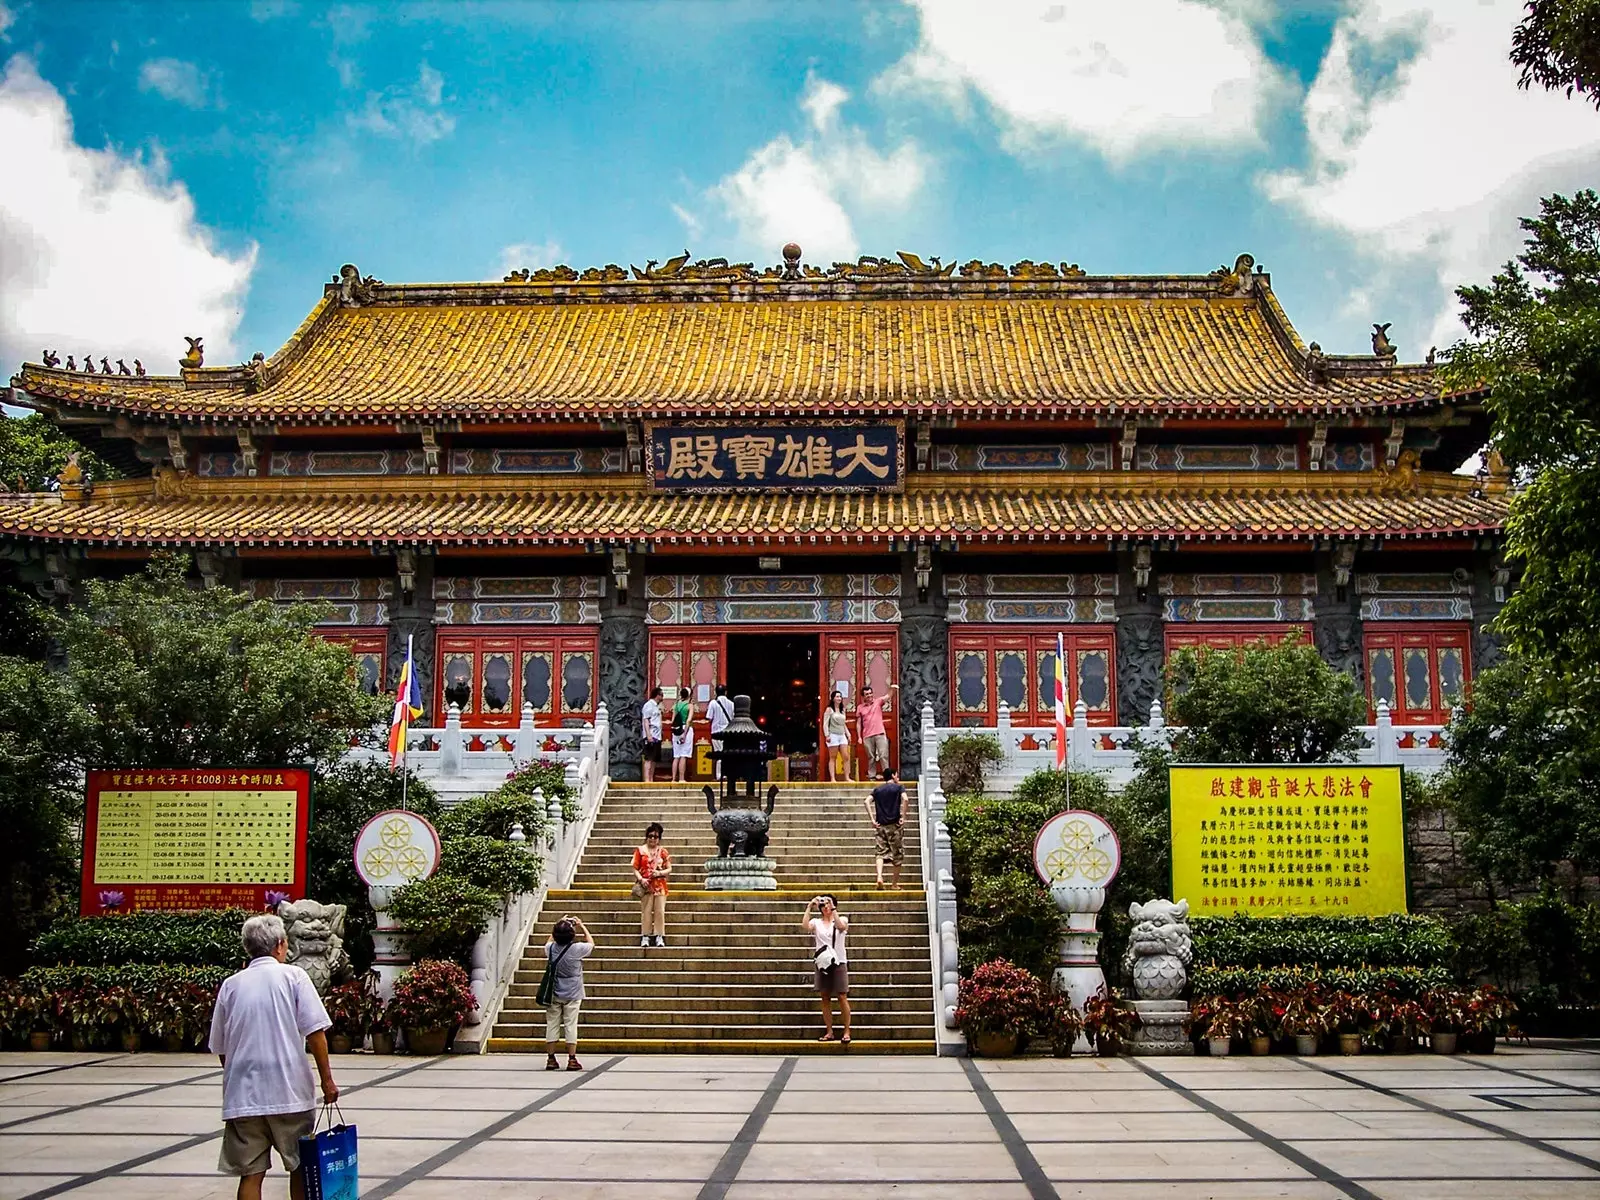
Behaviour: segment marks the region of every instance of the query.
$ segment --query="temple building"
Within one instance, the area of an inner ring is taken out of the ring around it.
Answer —
[[[1384,326],[1374,327],[1372,356],[1333,356],[1302,340],[1249,255],[1206,275],[1090,276],[1071,263],[950,264],[909,254],[813,268],[791,244],[775,267],[675,258],[659,266],[517,271],[500,283],[390,285],[345,265],[282,349],[239,366],[208,366],[198,337],[173,376],[111,374],[29,363],[12,379],[6,402],[38,410],[129,471],[129,479],[92,481],[70,465],[54,491],[0,495],[0,544],[29,582],[63,599],[86,577],[129,570],[163,547],[189,552],[199,584],[328,602],[327,637],[349,643],[366,686],[390,688],[411,637],[433,722],[452,705],[489,740],[530,707],[539,726],[583,724],[603,699],[612,715],[614,774],[638,777],[640,705],[652,686],[688,690],[702,712],[717,683],[751,695],[797,776],[814,768],[820,710],[831,690],[890,698],[895,755],[914,774],[922,704],[943,724],[992,724],[1003,703],[1017,725],[1050,723],[1057,635],[1064,635],[1070,693],[1097,726],[1143,722],[1172,649],[1302,634],[1405,724],[1440,723],[1496,649],[1484,632],[1511,583],[1499,554],[1507,506],[1504,472],[1456,473],[1488,440],[1482,396],[1445,394],[1430,364],[1402,364]]]

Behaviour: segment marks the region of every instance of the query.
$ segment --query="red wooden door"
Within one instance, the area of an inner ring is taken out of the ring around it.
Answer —
[[[440,631],[435,690],[436,710],[441,721],[449,703],[459,704],[463,726],[494,728],[518,726],[524,702],[533,707],[536,727],[564,727],[593,721],[597,700],[597,633],[591,629],[569,628],[495,630],[454,626]]]
[[[836,689],[846,693],[848,709],[854,714],[863,687],[870,683],[876,702],[888,701],[888,710],[884,715],[891,765],[899,766],[899,724],[901,713],[898,686],[898,631],[867,632],[859,629],[825,631],[822,636],[823,683],[818,707],[819,745],[825,744],[820,734],[822,712],[832,691]],[[852,745],[855,755],[856,778],[861,778],[866,766],[866,759],[859,741],[856,724],[852,719]],[[819,778],[826,778],[826,769],[819,771]]]
[[[1058,630],[1042,629],[1005,629],[993,626],[955,626],[951,634],[951,714],[955,725],[994,726],[1000,702],[1006,705],[1016,726],[1048,726],[1054,722],[1055,665]],[[1115,722],[1115,633],[1109,626],[1087,626],[1061,632],[1065,644],[1068,718],[1079,698],[1084,701],[1090,725],[1109,725]]]
[[[726,682],[723,672],[725,636],[722,632],[693,632],[670,629],[650,632],[649,664],[647,691],[657,686],[663,687],[664,734],[670,726],[670,706],[685,689],[693,706],[693,725],[697,747],[709,743],[708,703],[715,697],[716,685]],[[690,768],[691,777],[699,777],[697,756]]]
[[[1443,724],[1449,721],[1451,709],[1463,702],[1470,679],[1470,626],[1465,623],[1417,624],[1367,624],[1363,631],[1369,701],[1374,721],[1378,700],[1388,701],[1395,724]]]

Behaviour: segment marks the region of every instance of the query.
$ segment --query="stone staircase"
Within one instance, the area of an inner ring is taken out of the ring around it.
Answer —
[[[570,913],[585,920],[598,946],[585,965],[585,997],[580,1026],[580,1048],[595,1052],[934,1053],[930,964],[914,785],[908,785],[902,891],[874,889],[873,832],[863,807],[868,785],[782,784],[767,853],[777,860],[777,893],[722,893],[703,890],[703,862],[717,854],[703,795],[697,786],[613,784],[601,808],[571,889],[551,891],[488,1043],[491,1051],[543,1051],[544,1013],[534,999],[544,962],[543,949],[555,921]],[[800,927],[807,900],[822,891],[833,893],[852,925],[849,940],[853,1044],[818,1043],[821,1021],[810,963],[811,941]],[[666,949],[638,946],[639,903],[631,897],[631,856],[650,820],[663,823],[675,870],[667,906]]]

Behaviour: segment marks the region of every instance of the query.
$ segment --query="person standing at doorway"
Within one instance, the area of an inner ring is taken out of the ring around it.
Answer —
[[[808,902],[803,927],[811,935],[814,943],[815,982],[825,1026],[824,1034],[817,1040],[824,1042],[833,1041],[832,997],[838,997],[842,1027],[842,1045],[851,1043],[848,968],[846,941],[850,922],[837,911],[836,900],[832,895],[822,894]],[[818,915],[812,916],[814,908]]]
[[[687,690],[681,690],[672,710],[672,779],[673,783],[686,782],[689,763],[692,757],[694,744],[693,719],[694,711]]]
[[[636,877],[635,892],[641,899],[641,947],[665,947],[664,928],[665,902],[669,890],[668,879],[671,873],[671,855],[662,844],[665,829],[660,822],[652,822],[646,827],[644,844],[634,849],[633,868]]]
[[[830,781],[853,780],[853,754],[850,744],[848,717],[845,700],[842,692],[836,689],[831,693],[823,722],[824,741],[828,767],[828,777]]]
[[[890,700],[886,697],[881,702],[876,699],[872,686],[868,684],[862,688],[857,711],[858,732],[866,757],[866,778],[873,778],[889,767],[889,745],[884,718],[890,707]]]
[[[892,887],[899,890],[903,855],[904,791],[893,768],[882,771],[882,780],[865,803],[869,817],[874,825],[876,885],[881,889],[884,885],[884,869],[886,861],[892,865]]]
[[[720,780],[722,776],[722,766],[720,757],[723,747],[722,732],[728,727],[734,712],[733,702],[727,697],[725,685],[717,684],[715,698],[708,708],[708,716],[710,724],[710,739],[714,768],[714,777]]]
[[[654,773],[659,759],[663,741],[663,714],[661,704],[663,689],[657,685],[652,691],[642,709],[642,733],[644,754],[642,766],[644,783],[654,782]]]

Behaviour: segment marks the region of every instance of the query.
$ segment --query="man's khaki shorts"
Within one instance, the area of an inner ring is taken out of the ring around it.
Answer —
[[[897,824],[875,825],[875,857],[899,865],[903,859],[903,827]]]
[[[237,1118],[225,1121],[218,1167],[222,1173],[235,1176],[252,1176],[266,1173],[270,1165],[270,1151],[275,1148],[285,1169],[291,1173],[300,1166],[299,1137],[312,1135],[315,1116],[315,1109],[301,1113],[287,1113]]]

